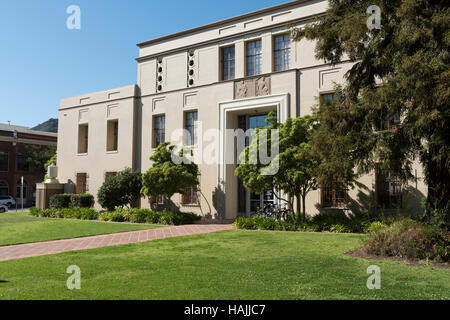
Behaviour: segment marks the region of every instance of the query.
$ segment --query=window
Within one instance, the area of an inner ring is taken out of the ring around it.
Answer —
[[[108,178],[113,177],[117,175],[117,172],[106,172],[105,175],[105,182]]]
[[[186,132],[185,143],[188,146],[193,146],[197,144],[197,129],[198,113],[199,112],[196,111],[192,112],[187,112],[185,115],[185,128]]]
[[[274,40],[274,67],[275,71],[284,71],[290,69],[290,59],[291,51],[290,46],[291,42],[290,35],[287,34],[285,35],[276,36]]]
[[[231,80],[235,78],[235,48],[236,47],[232,46],[231,47],[227,47],[222,49],[222,80]]]
[[[78,154],[87,154],[88,152],[88,134],[89,132],[87,123],[82,125],[79,125],[78,138]]]
[[[247,76],[253,76],[258,75],[262,73],[262,47],[261,40],[257,40],[257,41],[248,42],[247,45],[246,62],[246,66]]]
[[[0,172],[8,172],[9,170],[9,152],[7,151],[1,151],[0,149]]]
[[[0,181],[0,196],[8,196],[9,194],[9,187],[8,183],[4,181]],[[1,199],[3,200],[7,199],[5,198],[6,199]]]
[[[377,203],[380,207],[387,208],[394,208],[401,207],[403,198],[403,192],[402,185],[396,179],[392,178],[390,172],[387,170],[382,169],[380,165],[377,165],[375,171],[375,177],[376,181],[375,186],[375,190]]]
[[[110,152],[118,151],[118,120],[111,120],[107,122],[107,151]]]
[[[77,173],[76,178],[76,193],[79,194],[85,194],[88,190],[87,177],[88,179],[87,173]]]
[[[182,204],[185,205],[197,205],[199,204],[198,193],[196,189],[197,188],[190,187],[192,188],[187,188],[182,196]]]
[[[328,93],[324,94],[321,94],[321,101],[326,102],[334,101],[338,100],[338,95],[335,93]]]
[[[153,147],[156,148],[161,144],[165,142],[165,117],[164,115],[162,116],[158,116],[154,117],[154,125],[153,123],[154,128]]]
[[[335,186],[331,187],[325,187],[321,188],[321,203],[323,208],[345,208],[346,206],[346,200],[345,202],[346,195],[346,191],[345,187],[341,184],[335,184]]]
[[[389,130],[396,126],[400,124],[400,117],[398,113],[391,114],[388,109],[389,108],[385,107],[379,111],[379,114],[377,120],[375,124],[375,130],[378,131],[384,131]]]
[[[18,180],[16,186],[16,198],[20,199],[21,197],[21,180]],[[23,197],[24,199],[27,198],[28,192],[28,184],[26,180],[24,180],[23,185]]]
[[[26,160],[26,156],[23,154],[19,153],[17,156],[17,170],[21,172],[28,172],[30,168],[29,164]]]

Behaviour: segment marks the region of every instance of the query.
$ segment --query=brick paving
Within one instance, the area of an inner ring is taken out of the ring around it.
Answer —
[[[129,244],[146,242],[155,240],[168,238],[210,233],[229,230],[232,230],[232,225],[220,225],[208,224],[206,225],[189,225],[145,230],[121,233],[95,236],[80,238],[53,241],[0,247],[0,261],[5,261],[31,257],[56,254],[66,252],[99,248]]]

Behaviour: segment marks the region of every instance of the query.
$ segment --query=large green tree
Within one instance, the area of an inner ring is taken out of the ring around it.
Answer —
[[[310,116],[299,117],[294,119],[290,118],[284,123],[278,123],[276,113],[271,113],[267,120],[270,126],[256,130],[249,146],[244,150],[240,156],[241,163],[234,172],[243,182],[245,187],[256,193],[260,193],[264,190],[273,190],[282,191],[288,198],[284,198],[276,193],[276,197],[281,201],[287,203],[292,213],[294,213],[294,202],[297,198],[297,213],[303,212],[303,219],[306,215],[306,196],[311,191],[317,189],[316,169],[319,164],[319,158],[313,152],[310,143],[310,138],[316,126],[315,118]],[[272,149],[273,144],[279,152],[277,155],[272,155],[273,159],[269,164],[264,164],[259,157],[259,149],[264,148]],[[271,135],[272,130],[279,130],[278,139]],[[266,139],[260,139],[265,131]],[[271,171],[275,174],[266,174]]]
[[[186,158],[182,150],[177,154],[175,154],[175,146],[171,145],[168,143],[164,143],[159,145],[150,159],[154,163],[148,171],[143,174],[143,182],[142,193],[149,198],[155,198],[159,196],[164,196],[166,200],[170,200],[174,194],[180,193],[180,194],[184,193],[186,188],[195,187],[196,189],[199,184],[198,174],[199,174],[198,166]],[[177,161],[173,161],[175,158]]]
[[[56,147],[46,147],[34,145],[26,145],[23,150],[23,153],[25,157],[25,161],[37,171],[45,174],[47,167],[47,162],[53,158],[56,154]]]
[[[317,110],[322,125],[314,147],[324,160],[321,170],[321,180],[339,179],[349,183],[362,172],[367,172],[379,163],[398,177],[405,179],[411,178],[412,160],[419,159],[424,168],[428,189],[427,210],[428,216],[441,215],[449,217],[450,185],[450,132],[449,128],[450,108],[450,58],[449,54],[450,34],[450,9],[447,1],[418,0],[332,0],[326,14],[301,29],[292,29],[292,37],[298,41],[304,38],[316,41],[316,57],[334,65],[348,59],[355,64],[347,74],[345,87],[337,88],[340,97],[336,103],[326,103]],[[369,28],[367,24],[370,14],[367,9],[376,4],[381,10],[381,28]],[[389,125],[380,126],[380,118]],[[354,167],[358,168],[357,172],[352,171]]]

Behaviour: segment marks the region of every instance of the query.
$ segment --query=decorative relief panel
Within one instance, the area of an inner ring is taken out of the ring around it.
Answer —
[[[251,97],[271,95],[271,77],[259,77],[259,78],[255,78],[238,81],[235,82],[234,95],[235,99],[242,99]]]

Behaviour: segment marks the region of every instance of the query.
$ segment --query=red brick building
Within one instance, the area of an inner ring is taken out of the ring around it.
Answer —
[[[41,183],[44,177],[41,170],[37,170],[28,164],[24,152],[26,146],[31,145],[37,146],[42,148],[53,147],[57,147],[57,134],[30,130],[29,128],[4,124],[0,124],[0,196],[11,196],[15,198],[18,203],[20,203],[20,182],[22,175],[24,178],[24,204],[31,204],[35,201],[36,183]]]

